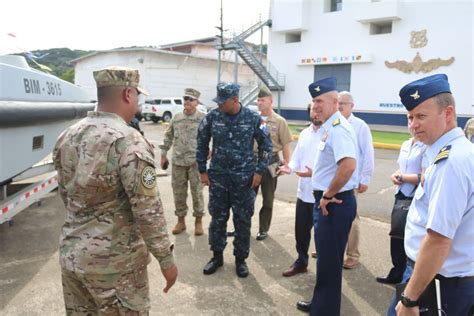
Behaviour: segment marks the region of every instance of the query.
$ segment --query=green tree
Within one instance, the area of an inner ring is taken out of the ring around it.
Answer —
[[[75,74],[74,68],[70,68],[70,69],[64,72],[60,77],[62,79],[66,81],[70,82],[74,84],[74,80]]]

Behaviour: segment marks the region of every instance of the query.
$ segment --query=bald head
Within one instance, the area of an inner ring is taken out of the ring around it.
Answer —
[[[343,91],[338,93],[338,109],[345,118],[348,119],[352,113],[352,112],[354,105],[354,101],[352,95],[347,91]]]

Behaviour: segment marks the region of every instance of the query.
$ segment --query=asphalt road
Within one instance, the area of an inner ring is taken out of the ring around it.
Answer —
[[[211,256],[207,241],[207,235],[196,237],[191,217],[187,216],[188,231],[179,235],[170,237],[175,244],[175,256],[179,274],[177,282],[167,295],[163,294],[164,281],[155,259],[148,267],[150,283],[151,315],[305,315],[294,308],[297,300],[311,298],[315,280],[316,260],[311,259],[307,273],[289,278],[282,277],[281,273],[294,261],[296,252],[294,248],[294,203],[287,201],[294,199],[296,179],[289,177],[281,179],[271,227],[268,238],[262,242],[255,240],[258,227],[258,216],[254,216],[252,223],[251,252],[247,261],[251,273],[247,279],[238,278],[235,273],[232,238],[228,242],[224,255],[224,266],[211,276],[202,275],[202,268]],[[64,310],[58,253],[59,232],[65,216],[64,205],[56,192],[51,192],[42,200],[41,205],[33,205],[14,217],[14,226],[0,225],[0,315],[65,315]],[[388,223],[362,216],[360,246],[361,254],[361,264],[357,269],[344,271],[341,315],[384,315],[394,290],[391,286],[382,285],[375,282],[375,277],[386,274],[390,268]],[[377,170],[368,193],[361,197],[360,210],[362,215],[385,219],[393,202],[392,189],[385,176],[395,168],[396,153],[377,150]],[[169,231],[176,223],[170,178],[165,173],[158,181]],[[143,123],[146,135],[156,145],[162,140],[163,126],[152,123]],[[210,216],[205,216],[203,220],[205,229],[209,226]],[[206,188],[204,194],[207,206],[208,193]],[[257,208],[261,203],[260,194],[257,198]]]

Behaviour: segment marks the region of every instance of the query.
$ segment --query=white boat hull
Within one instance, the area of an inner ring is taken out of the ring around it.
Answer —
[[[58,137],[63,130],[86,115],[87,111],[94,110],[95,104],[88,102],[86,93],[79,87],[51,75],[30,69],[22,57],[18,56],[0,56],[0,185],[10,182],[12,178],[30,168],[50,154]]]

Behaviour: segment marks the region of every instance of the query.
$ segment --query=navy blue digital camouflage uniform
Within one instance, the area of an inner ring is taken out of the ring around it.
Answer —
[[[249,253],[251,220],[253,214],[256,194],[251,187],[253,177],[255,173],[263,174],[271,157],[272,145],[266,126],[258,114],[242,106],[240,110],[236,115],[225,114],[217,108],[210,111],[202,121],[198,129],[196,158],[200,173],[208,172],[210,182],[208,207],[212,218],[209,228],[209,243],[212,251],[223,252],[226,246],[226,229],[231,207],[233,211],[233,220],[235,229],[234,250],[234,256],[243,259],[247,258]],[[211,138],[212,138],[212,156],[209,169],[207,171],[207,160]],[[258,159],[255,163],[253,156],[253,149],[254,139],[258,145]]]

